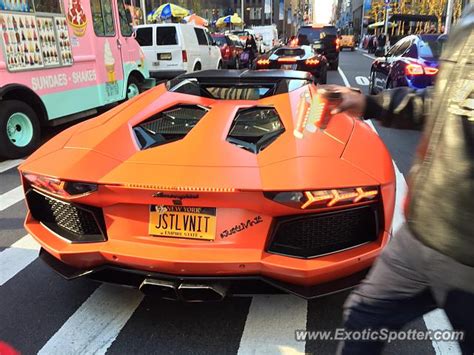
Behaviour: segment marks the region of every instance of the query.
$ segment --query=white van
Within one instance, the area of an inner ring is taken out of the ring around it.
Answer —
[[[199,70],[212,69],[218,69],[222,68],[222,61],[220,49],[204,27],[196,26],[189,24],[167,23],[163,24],[156,24],[140,25],[135,28],[136,35],[136,39],[139,43],[145,55],[146,63],[152,77],[160,79],[169,79],[181,74]]]

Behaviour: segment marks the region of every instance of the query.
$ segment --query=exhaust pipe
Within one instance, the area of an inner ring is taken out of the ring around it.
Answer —
[[[220,301],[226,297],[228,289],[228,285],[222,284],[203,284],[183,283],[178,286],[178,291],[183,301],[190,302]]]
[[[146,278],[141,284],[139,288],[144,294],[169,300],[178,300],[177,283],[169,281],[164,280],[160,280],[150,279]]]

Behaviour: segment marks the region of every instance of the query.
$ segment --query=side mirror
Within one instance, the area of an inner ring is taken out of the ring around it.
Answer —
[[[374,52],[375,57],[384,57],[385,55],[385,50],[381,48],[377,48],[379,49],[376,49],[375,54]]]

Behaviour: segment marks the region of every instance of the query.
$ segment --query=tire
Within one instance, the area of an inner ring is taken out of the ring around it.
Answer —
[[[329,66],[330,70],[338,70],[339,62],[338,58],[335,62],[331,63],[330,64]]]
[[[223,68],[222,61],[219,61],[217,68],[217,70],[221,70]]]
[[[21,101],[13,100],[5,100],[0,106],[0,156],[7,159],[21,158],[30,154],[38,147],[40,143],[41,129],[37,115],[31,107]]]
[[[198,71],[202,70],[201,69],[201,65],[198,61],[198,63],[196,63],[194,67],[193,72]]]
[[[374,95],[376,94],[375,89],[374,91],[375,77],[375,72],[373,71],[371,71],[369,85],[369,94]]]
[[[129,100],[136,96],[140,94],[140,90],[139,89],[141,81],[137,78],[134,76],[130,76],[127,83],[127,87],[125,100]]]

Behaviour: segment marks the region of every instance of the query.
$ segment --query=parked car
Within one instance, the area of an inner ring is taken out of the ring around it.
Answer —
[[[373,94],[377,93],[385,89],[403,86],[407,86],[416,89],[421,89],[434,84],[435,79],[439,69],[439,58],[443,45],[447,38],[445,35],[433,34],[426,34],[424,35],[411,35],[402,39],[392,46],[386,54],[379,50],[376,51],[377,58],[373,63],[371,68],[369,86],[369,92]]]
[[[328,61],[330,69],[337,70],[339,61],[339,41],[336,27],[331,25],[308,25],[304,26],[301,26],[297,33],[298,45],[313,45],[317,43],[321,43],[324,49],[324,54]]]
[[[230,68],[239,69],[241,68],[240,61],[240,56],[244,48],[239,38],[234,35],[218,33],[215,33],[211,35],[214,41],[216,42],[220,49],[224,68]]]
[[[316,53],[311,46],[285,46],[283,47],[278,47],[257,58],[254,65],[256,69],[275,69],[296,70],[309,72],[313,76],[314,80],[321,84],[326,84],[327,80],[327,60],[324,55]]]
[[[168,23],[164,24],[148,24],[135,27],[136,37],[145,55],[145,59],[152,77],[159,79],[169,79],[181,74],[199,70],[212,69],[220,69],[223,65],[220,49],[210,35],[206,28],[189,24]]]
[[[324,130],[311,131],[301,124],[303,101],[317,99],[317,89],[310,74],[299,71],[269,70],[262,71],[212,70],[186,74],[161,85],[114,111],[78,125],[52,138],[19,167],[28,210],[25,228],[41,245],[40,258],[68,280],[84,277],[140,288],[144,293],[169,299],[187,301],[220,300],[227,295],[256,292],[262,285],[308,298],[313,298],[349,288],[359,283],[390,238],[395,196],[395,176],[391,157],[380,137],[356,116],[344,113],[331,118]],[[304,130],[303,137],[295,134],[296,129]]]

